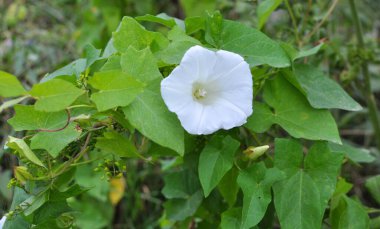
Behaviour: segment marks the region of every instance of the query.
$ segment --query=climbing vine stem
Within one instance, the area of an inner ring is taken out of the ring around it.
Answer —
[[[362,92],[368,106],[368,110],[371,122],[373,127],[374,133],[376,140],[378,149],[380,150],[380,121],[375,98],[371,90],[371,81],[368,64],[367,60],[363,59],[361,62],[361,65],[363,77],[363,90]],[[353,18],[358,45],[359,53],[365,52],[365,47],[362,28],[360,23],[355,2],[354,0],[349,0],[351,11]]]

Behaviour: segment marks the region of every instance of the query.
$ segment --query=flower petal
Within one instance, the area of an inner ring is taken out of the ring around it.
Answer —
[[[215,104],[214,109],[218,111],[219,111],[219,113],[223,112],[223,117],[222,115],[219,119],[221,124],[221,128],[228,130],[234,127],[243,125],[245,123],[248,116],[244,110],[243,110],[238,106],[230,101],[223,99],[219,99],[219,100],[215,102]],[[252,113],[252,105],[251,108],[250,106],[251,110],[250,112]]]
[[[252,88],[246,87],[242,87],[238,89],[222,91],[219,96],[218,100],[222,99],[225,101],[227,101],[237,107],[242,111],[244,112],[247,117],[251,115],[252,113],[252,105],[253,95]]]
[[[212,81],[224,75],[228,74],[232,71],[238,66],[242,63],[246,63],[243,58],[239,55],[234,53],[222,50],[220,50],[216,52],[215,53],[217,61],[213,67],[213,74],[211,74],[209,80]]]
[[[196,45],[196,46],[191,47],[185,54],[180,64],[183,68],[183,70],[187,72],[187,74],[191,74],[191,76],[194,80],[203,82],[207,80],[207,78],[212,71],[217,59],[216,53],[200,46]]]
[[[220,89],[223,90],[228,90],[242,87],[246,86],[252,89],[252,78],[249,66],[244,60],[230,69],[224,72],[216,71],[214,72],[218,72],[218,77],[213,79],[212,83],[218,84]]]
[[[0,221],[0,228],[4,228],[3,227],[6,221],[6,216],[3,216]]]
[[[165,103],[170,111],[175,112],[177,112],[182,109],[185,104],[191,102],[193,102],[192,94],[192,90],[191,83],[189,83],[185,76],[182,76],[175,74],[169,77],[168,77],[161,81],[161,94]],[[175,70],[172,72],[177,71],[175,72],[180,72]]]
[[[202,120],[204,111],[204,106],[201,104],[197,102],[193,101],[194,102],[187,103],[182,109],[177,112],[176,112],[181,124],[188,133],[193,134],[201,134],[198,130],[199,126],[202,124]]]

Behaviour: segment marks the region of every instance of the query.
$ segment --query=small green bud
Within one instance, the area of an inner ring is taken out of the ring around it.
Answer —
[[[249,147],[245,150],[243,152],[249,159],[254,160],[255,160],[264,154],[269,148],[268,144],[263,146],[255,147],[251,146]]]
[[[18,166],[16,167],[15,167],[14,171],[16,179],[22,183],[26,182],[28,180],[34,179],[33,178],[32,174],[29,173],[27,168],[23,166]]]
[[[14,213],[14,211],[9,211],[9,212],[5,214],[5,215],[7,219],[11,219],[13,217]]]

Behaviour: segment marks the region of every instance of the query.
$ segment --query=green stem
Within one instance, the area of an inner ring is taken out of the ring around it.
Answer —
[[[333,12],[337,5],[339,1],[340,0],[334,0],[330,7],[329,8],[327,12],[320,22],[312,29],[312,31],[305,35],[303,41],[302,39],[300,47],[301,46],[305,43],[309,41],[312,36],[319,31],[320,27],[324,24]]]
[[[294,14],[292,7],[291,8],[290,4],[288,0],[285,0],[285,4],[289,13],[289,14],[291,18],[292,23],[294,31],[294,33],[297,44],[300,44],[300,40],[299,37],[297,24]]]
[[[363,94],[366,100],[369,114],[371,122],[373,127],[378,149],[380,150],[380,121],[375,98],[371,91],[371,80],[368,66],[368,62],[364,59],[363,59],[361,64],[362,72],[364,78],[363,87]],[[363,36],[362,28],[359,19],[356,6],[354,0],[349,0],[351,10],[354,22],[358,44],[359,51],[362,52],[365,50],[365,46]]]
[[[78,104],[80,105],[75,105],[67,107],[67,109],[81,108],[86,107],[92,108],[95,106],[91,105],[83,104]]]

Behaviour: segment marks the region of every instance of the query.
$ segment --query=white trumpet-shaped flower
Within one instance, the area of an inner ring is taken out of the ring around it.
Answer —
[[[7,217],[3,216],[0,221],[0,229],[2,229],[5,223],[6,219],[6,218]]]
[[[220,50],[215,52],[199,46],[192,46],[185,54],[179,65],[174,69],[170,75],[161,82],[161,94],[169,110],[176,113],[184,129],[191,134],[210,134],[220,129],[230,129],[234,127],[243,125],[246,121],[247,117],[252,114],[252,101],[253,97],[252,78],[249,66],[240,55],[228,51]]]

